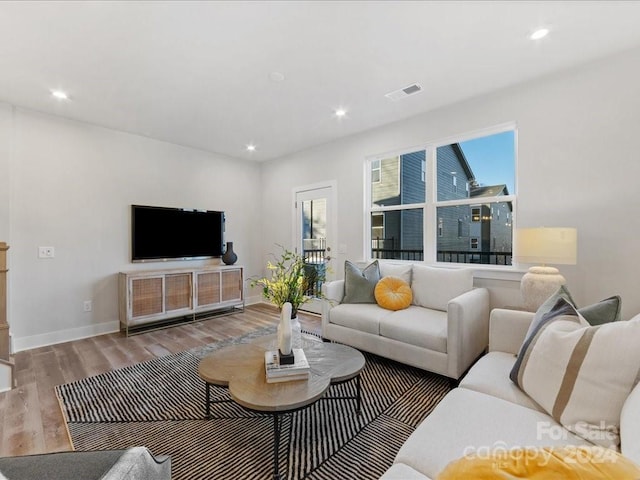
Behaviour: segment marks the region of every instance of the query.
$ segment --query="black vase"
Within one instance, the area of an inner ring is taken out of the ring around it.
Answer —
[[[237,256],[235,252],[233,250],[233,242],[227,242],[226,245],[226,251],[221,258],[225,265],[233,265],[237,260]]]

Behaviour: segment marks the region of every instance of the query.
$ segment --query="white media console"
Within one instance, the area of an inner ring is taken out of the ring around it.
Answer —
[[[244,308],[244,267],[217,265],[204,267],[124,272],[119,272],[119,317],[122,330],[128,335],[131,330],[153,324],[161,325],[165,321],[177,318],[191,316],[193,320],[200,313],[240,309]]]

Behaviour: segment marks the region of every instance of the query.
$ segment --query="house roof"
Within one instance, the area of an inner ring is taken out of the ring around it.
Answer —
[[[481,197],[491,197],[509,195],[508,189],[506,184],[498,184],[500,185],[485,186],[473,187],[470,191],[470,198]]]

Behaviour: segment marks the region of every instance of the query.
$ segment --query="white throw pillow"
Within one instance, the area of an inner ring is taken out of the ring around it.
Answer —
[[[384,261],[380,261],[379,264],[380,274],[381,278],[389,276],[392,276],[400,278],[408,284],[411,285],[412,281],[412,264],[398,264],[388,263]]]
[[[452,269],[431,267],[423,265],[419,265],[413,264],[413,276],[411,285],[413,296],[413,304],[419,306],[442,311],[447,311],[447,306],[449,301],[462,294],[472,290],[473,286],[473,274],[471,269]]]
[[[610,448],[619,448],[620,440],[619,433],[621,409],[637,381],[640,370],[640,320],[614,322],[591,327],[566,299],[559,299],[551,311],[546,314],[542,322],[525,342],[511,373],[512,380],[558,422],[577,435],[595,444]]]

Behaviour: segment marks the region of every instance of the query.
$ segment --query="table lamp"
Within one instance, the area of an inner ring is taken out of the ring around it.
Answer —
[[[530,267],[527,273],[522,277],[520,286],[525,308],[530,311],[536,311],[542,303],[552,295],[558,288],[566,283],[565,279],[559,272],[557,268],[547,266],[547,264],[560,264],[575,265],[577,257],[577,230],[573,228],[552,228],[541,227],[517,229],[515,243],[515,257],[518,263],[530,263],[541,264],[541,266]]]

